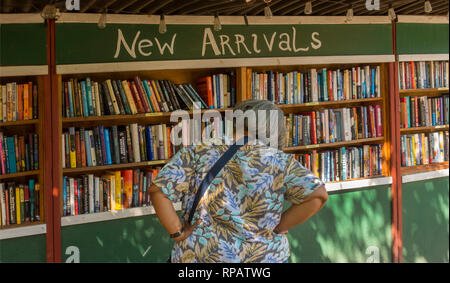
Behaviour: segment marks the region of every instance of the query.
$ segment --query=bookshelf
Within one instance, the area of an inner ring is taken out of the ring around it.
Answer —
[[[374,105],[381,105],[382,131],[382,136],[330,143],[325,143],[295,146],[286,147],[282,150],[287,153],[302,153],[314,151],[321,152],[339,148],[379,144],[382,145],[382,153],[381,160],[382,174],[375,177],[370,177],[370,179],[382,179],[381,183],[385,182],[392,183],[392,179],[390,176],[389,124],[388,119],[389,107],[388,80],[389,72],[387,63],[369,64],[357,63],[351,64],[324,64],[273,66],[259,66],[246,68],[246,99],[253,97],[251,88],[252,82],[251,72],[262,73],[266,73],[270,71],[282,73],[287,73],[295,71],[305,73],[312,69],[319,70],[325,68],[328,70],[334,70],[338,69],[342,70],[349,69],[360,66],[380,67],[380,84],[379,88],[380,96],[378,97],[350,99],[333,101],[329,101],[309,102],[297,104],[277,104],[286,115],[326,109],[335,109]],[[326,187],[330,192],[353,188],[358,186],[360,187],[370,186],[370,182],[364,181],[368,178],[359,178],[357,179],[348,179],[344,181],[327,183]],[[376,181],[371,183],[376,185]]]
[[[161,112],[145,113],[118,115],[113,115],[78,117],[67,118],[62,116],[62,100],[63,86],[64,82],[73,79],[82,80],[88,77],[92,80],[99,83],[109,79],[124,80],[130,80],[134,77],[137,76],[143,80],[169,80],[176,84],[188,83],[195,87],[197,79],[202,77],[209,76],[214,74],[234,72],[236,74],[241,72],[240,68],[203,68],[199,69],[165,70],[152,70],[117,72],[101,72],[101,69],[88,73],[66,73],[57,76],[58,86],[58,100],[59,110],[57,135],[59,136],[70,127],[78,127],[90,128],[98,126],[123,126],[136,123],[141,126],[148,126],[162,124],[172,125],[176,123],[170,121],[172,112]],[[75,168],[62,168],[61,165],[57,168],[61,175],[60,182],[63,183],[62,176],[71,177],[78,177],[88,174],[92,174],[95,176],[100,176],[105,173],[122,170],[139,169],[143,170],[148,169],[162,167],[166,164],[168,160],[156,160],[152,161],[147,161]],[[101,221],[152,214],[154,214],[154,207],[144,207],[132,207],[119,210],[92,213],[68,216],[63,216],[61,219],[62,226]],[[240,101],[242,85],[236,80],[236,100]],[[61,215],[63,215],[63,196],[61,191],[60,205]],[[223,114],[225,110],[229,110],[232,108],[223,108],[219,109],[214,109]],[[58,155],[61,156],[62,152],[61,143],[57,148]],[[187,111],[191,118],[194,111]],[[181,204],[177,204],[177,210],[181,209]],[[198,112],[203,113],[208,110],[205,109]]]
[[[426,136],[426,141],[433,138],[429,135],[444,133],[449,131],[448,116],[448,96],[449,92],[448,83],[448,55],[441,55],[425,54],[418,57],[404,55],[399,62],[399,89],[400,104],[411,105],[418,104],[418,112],[407,115],[415,109],[401,109],[402,113],[406,113],[404,118],[401,119],[400,135],[401,139],[400,145],[403,165],[399,170],[404,180],[419,180],[422,178],[427,179],[427,176],[439,176],[434,173],[435,172],[449,169],[448,154],[448,136],[444,136],[441,142],[438,141],[438,145],[443,152],[443,160],[436,161],[431,159],[433,153],[431,148],[421,162],[417,160],[417,165],[408,166],[406,159],[410,160],[411,163],[416,164],[417,154],[408,154],[408,149],[404,146],[408,144],[409,138],[415,138],[420,137],[420,143],[424,142],[423,137]],[[425,112],[420,108],[425,100],[433,106]],[[430,110],[434,113],[439,112],[441,120],[436,117],[432,119],[426,117]],[[412,81],[418,87],[419,80],[424,85],[420,88],[408,88],[407,84],[411,85]],[[419,119],[419,123],[423,122],[425,125],[417,126],[417,124],[413,124],[413,119]],[[431,147],[431,142],[417,152],[424,154],[424,149]],[[438,67],[438,72],[432,67],[440,64],[441,68]],[[431,84],[439,84],[438,87],[429,87]],[[445,149],[445,140],[447,140],[447,149]],[[406,126],[407,122],[411,123],[410,127]],[[433,70],[434,78],[429,70]],[[421,64],[427,69],[421,69]],[[412,70],[419,73],[412,74]],[[428,155],[430,160],[425,160]],[[438,125],[429,125],[432,123]],[[438,101],[433,103],[430,101]]]
[[[382,145],[382,175],[365,178],[351,179],[339,182],[331,182],[326,185],[327,190],[334,193],[346,190],[353,190],[359,188],[366,188],[393,183],[389,171],[389,124],[386,119],[388,111],[387,96],[387,73],[388,69],[386,63],[374,64],[370,66],[380,66],[380,97],[334,101],[313,102],[298,104],[278,104],[285,114],[326,109],[337,109],[347,107],[353,107],[373,105],[381,105],[382,113],[383,136],[340,142],[289,147],[282,149],[287,153],[297,153],[308,152],[312,150],[322,151],[344,147],[348,147],[378,144]],[[58,75],[58,93],[61,93],[63,82],[71,78],[83,79],[87,77],[99,82],[109,79],[129,79],[137,75],[142,79],[162,80],[169,79],[177,84],[189,83],[195,86],[196,79],[209,75],[234,71],[236,75],[236,103],[248,99],[250,84],[247,74],[252,71],[277,70],[281,71],[302,70],[308,70],[312,68],[327,68],[334,69],[361,66],[365,64],[329,64],[325,65],[266,66],[260,67],[212,68],[166,70],[128,71],[115,73],[107,72],[82,73]],[[58,134],[70,127],[87,127],[121,125],[136,123],[140,125],[170,124],[170,118],[171,112],[143,113],[132,115],[113,115],[67,118],[62,117],[60,110]],[[107,165],[91,167],[69,168],[59,168],[62,182],[62,176],[75,177],[85,174],[92,174],[98,176],[105,172],[117,170],[163,167],[167,160],[158,160],[133,163]],[[132,217],[133,215],[152,214],[152,207],[134,207],[120,210],[62,217],[61,226],[115,219],[119,217]],[[222,113],[233,108],[215,109]],[[61,97],[57,104],[62,108]],[[61,154],[61,144],[57,150]],[[201,110],[202,114],[208,110]],[[187,112],[192,115],[192,111]]]
[[[12,73],[11,67],[1,68],[3,74],[0,78],[0,85],[4,85],[14,82],[18,84],[27,84],[31,82],[33,86],[37,85],[37,93],[36,97],[38,102],[35,109],[32,111],[37,111],[37,119],[32,117],[27,120],[10,121],[0,122],[0,132],[2,132],[4,137],[19,136],[25,136],[25,143],[31,146],[29,140],[27,139],[29,134],[37,134],[38,139],[36,144],[38,152],[37,168],[29,170],[25,168],[19,169],[14,173],[7,173],[0,176],[0,183],[3,183],[6,190],[8,183],[14,183],[14,189],[20,185],[28,185],[30,179],[34,180],[35,188],[39,187],[39,196],[34,205],[39,205],[39,219],[35,221],[31,220],[24,222],[11,224],[3,223],[0,219],[0,223],[5,225],[0,225],[0,237],[8,238],[8,235],[15,235],[21,231],[29,231],[32,235],[34,230],[37,233],[43,229],[45,230],[45,210],[44,201],[45,197],[44,174],[44,121],[42,113],[44,113],[44,95],[47,76],[43,75],[45,69],[41,67],[34,68],[30,72],[27,67],[14,67]],[[24,208],[25,206],[16,207],[21,213],[25,212]],[[30,99],[32,96],[32,91],[30,91]],[[22,230],[21,227],[27,227]]]

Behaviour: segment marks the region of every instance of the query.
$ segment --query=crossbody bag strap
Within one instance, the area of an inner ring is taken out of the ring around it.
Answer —
[[[248,142],[248,137],[244,137],[244,143],[240,144],[241,140],[238,141],[229,148],[218,160],[211,168],[209,172],[208,172],[200,185],[195,197],[189,216],[188,221],[189,225],[193,218],[195,211],[200,200],[204,194],[211,183],[217,175],[225,166],[228,162],[242,146]]]

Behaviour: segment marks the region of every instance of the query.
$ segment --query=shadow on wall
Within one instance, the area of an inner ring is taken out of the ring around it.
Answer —
[[[320,212],[305,223],[290,231],[288,235],[291,249],[291,255],[290,262],[363,262],[372,261],[391,262],[390,193],[390,186],[384,186],[366,190],[330,195],[327,204]],[[62,262],[166,262],[173,243],[159,222],[155,215],[131,218],[87,224],[62,227]]]
[[[430,180],[403,184],[402,189],[403,232],[404,262],[449,262],[449,178],[441,178]]]
[[[391,245],[391,219],[390,186],[384,186],[366,190],[349,192],[330,195],[326,206],[317,214],[304,223],[289,232],[289,240],[291,251],[290,262],[392,262]]]
[[[116,220],[103,222],[62,227],[62,262],[163,262],[167,261],[172,244],[172,242],[155,215]]]

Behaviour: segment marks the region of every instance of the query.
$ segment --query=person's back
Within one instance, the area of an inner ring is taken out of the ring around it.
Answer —
[[[211,183],[198,205],[193,222],[200,217],[202,222],[187,239],[176,244],[172,252],[172,262],[285,262],[289,256],[289,246],[285,235],[275,233],[274,230],[280,221],[284,200],[299,204],[304,197],[323,184],[320,180],[299,164],[292,156],[270,147],[259,141],[244,145],[223,168]],[[225,153],[230,146],[219,140],[212,140],[205,144],[183,148],[161,171],[154,182],[168,198],[174,202],[183,201],[183,207],[187,208],[183,216],[186,221],[196,193],[202,180],[219,158]]]
[[[193,206],[195,196],[203,180],[213,166],[228,149],[232,143],[224,140],[209,140],[207,144],[182,148],[162,169],[149,189],[151,200],[159,220],[176,243],[171,254],[171,262],[286,262],[289,257],[288,241],[285,235],[287,231],[305,221],[321,209],[327,200],[327,194],[322,181],[303,166],[290,155],[281,152],[286,140],[286,129],[284,123],[284,113],[274,104],[268,101],[248,100],[236,105],[233,112],[236,122],[233,133],[233,137],[237,144],[246,136],[250,139],[249,143],[240,148],[219,172],[209,185],[197,206],[192,222],[188,223],[189,213]],[[183,224],[173,208],[173,202],[183,201],[182,209]],[[282,213],[284,200],[293,204]]]

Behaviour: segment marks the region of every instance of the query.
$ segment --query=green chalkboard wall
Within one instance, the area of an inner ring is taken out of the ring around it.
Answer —
[[[273,57],[306,56],[367,55],[388,55],[392,54],[391,24],[353,24],[349,25],[341,24],[330,25],[326,24],[314,25],[310,24],[296,25],[223,25],[222,30],[217,32],[213,30],[212,25],[168,25],[168,31],[164,34],[158,34],[158,25],[150,24],[107,24],[106,29],[98,29],[97,24],[87,23],[61,23],[56,25],[55,31],[56,45],[56,64],[72,64],[141,61],[240,58]]]
[[[35,23],[33,24],[0,24],[0,66],[15,66],[38,65],[47,65],[46,53],[47,49],[46,42],[46,23]]]
[[[416,23],[397,23],[396,31],[397,53],[401,55],[412,54],[445,54],[449,52],[449,24],[438,24]]]
[[[402,184],[403,232],[404,262],[449,262],[449,177]]]
[[[361,191],[330,195],[329,200],[325,208],[307,222],[290,231],[291,262],[366,262],[374,253],[379,255],[380,262],[391,262],[391,237],[390,190],[388,186]],[[141,217],[62,227],[62,262],[71,261],[77,259],[81,262],[166,262],[172,243],[155,215]]]
[[[40,235],[37,235],[10,239],[0,240],[0,263],[13,262],[13,263],[22,262],[46,262],[46,237],[45,233]]]

